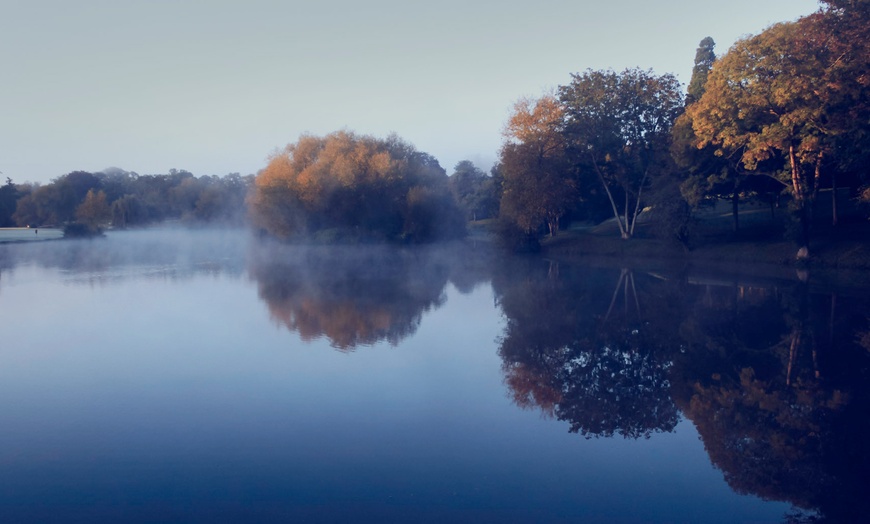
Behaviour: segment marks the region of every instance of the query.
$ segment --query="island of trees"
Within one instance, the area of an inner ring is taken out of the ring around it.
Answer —
[[[250,223],[259,231],[284,240],[426,242],[463,236],[467,222],[490,223],[506,245],[516,249],[536,249],[574,224],[596,227],[604,222],[627,245],[639,236],[691,250],[705,233],[697,221],[709,207],[729,202],[730,229],[738,235],[746,225],[740,211],[749,203],[770,207],[770,230],[795,242],[791,257],[808,258],[815,228],[839,226],[846,219],[865,224],[870,200],[870,75],[870,0],[822,0],[819,11],[794,21],[775,24],[759,34],[741,39],[718,58],[712,38],[704,38],[698,47],[687,94],[673,75],[640,69],[588,70],[572,75],[569,83],[539,97],[518,100],[503,130],[504,141],[496,164],[488,174],[469,161],[459,162],[450,177],[435,159],[394,135],[381,139],[344,130],[320,137],[305,135],[275,154],[257,176],[196,177],[185,171],[143,176],[118,170],[96,173],[72,172],[42,186],[7,182],[0,190],[0,225],[73,225],[91,232],[107,226],[128,227],[162,221]]]

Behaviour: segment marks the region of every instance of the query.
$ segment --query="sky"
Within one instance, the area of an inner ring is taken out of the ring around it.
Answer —
[[[111,166],[150,175],[183,168],[197,175],[254,174],[265,166],[269,156],[304,133],[322,135],[342,129],[383,137],[392,132],[438,159],[449,175],[457,162],[468,158],[486,170],[497,157],[503,128],[514,102],[522,96],[536,96],[571,81],[571,75],[592,68],[622,70],[633,66],[673,74],[687,85],[699,41],[709,35],[717,42],[716,54],[723,54],[738,38],[759,32],[773,23],[792,20],[819,9],[816,0],[670,0],[658,3],[647,0],[404,1],[390,0],[299,2],[295,0],[0,0],[0,173],[16,182],[45,182],[74,170],[97,172]]]

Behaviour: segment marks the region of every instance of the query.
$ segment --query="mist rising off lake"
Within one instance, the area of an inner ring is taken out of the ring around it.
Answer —
[[[0,522],[306,521],[336,522],[781,522],[786,512],[818,513],[833,522],[866,512],[867,460],[861,438],[867,432],[868,300],[865,290],[786,278],[774,280],[677,268],[588,267],[536,259],[510,258],[469,243],[424,248],[304,247],[256,241],[242,231],[168,231],[110,232],[105,239],[0,245]]]

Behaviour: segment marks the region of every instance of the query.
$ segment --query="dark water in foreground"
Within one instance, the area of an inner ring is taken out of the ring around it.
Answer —
[[[870,301],[865,289],[823,287],[811,279],[755,280],[741,276],[619,268],[595,268],[509,258],[466,247],[392,251],[262,246],[240,233],[144,231],[112,234],[105,240],[0,246],[0,522],[723,522],[859,522],[870,513],[867,451],[870,356]]]

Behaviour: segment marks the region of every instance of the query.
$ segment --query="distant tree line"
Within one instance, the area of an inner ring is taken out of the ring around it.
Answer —
[[[25,226],[54,226],[71,228],[72,231],[93,232],[110,225],[116,228],[137,227],[169,220],[176,220],[191,224],[200,223],[243,224],[246,219],[245,199],[254,177],[230,174],[223,177],[211,176],[195,176],[187,171],[171,169],[168,174],[142,175],[117,169],[95,173],[76,171],[58,177],[47,184],[14,184],[10,178],[0,189],[0,227]]]
[[[820,189],[831,193],[833,226],[838,222],[838,189],[848,189],[851,199],[870,202],[870,0],[821,0],[821,10],[792,22],[776,24],[757,35],[739,40],[723,57],[716,57],[714,40],[705,37],[698,47],[687,95],[674,76],[641,69],[589,70],[573,75],[570,82],[541,97],[518,100],[503,131],[504,140],[497,163],[488,174],[467,160],[458,163],[450,177],[435,159],[393,135],[383,139],[342,130],[322,137],[306,135],[274,155],[258,176],[197,177],[185,171],[143,176],[114,169],[102,173],[72,172],[44,185],[7,183],[0,188],[0,225],[70,225],[93,230],[109,224],[124,228],[163,221],[243,223],[248,213],[254,227],[275,237],[335,241],[382,240],[404,242],[425,242],[462,236],[466,222],[496,218],[500,237],[517,249],[535,249],[543,235],[555,235],[568,222],[613,220],[623,240],[634,238],[641,229],[689,247],[694,217],[702,206],[726,198],[732,201],[733,228],[739,231],[739,200],[752,195],[773,205],[788,204],[791,219],[788,230],[798,245],[798,257],[807,257]]]
[[[739,40],[723,57],[715,57],[713,40],[705,37],[698,48],[688,93],[685,97],[675,76],[637,69],[588,71],[573,75],[570,83],[537,99],[522,99],[515,105],[504,132],[505,139],[497,169],[503,177],[500,210],[502,236],[517,246],[534,247],[542,234],[554,235],[565,221],[614,219],[623,239],[634,237],[639,215],[647,209],[655,232],[686,245],[694,212],[706,202],[724,197],[733,200],[734,228],[738,229],[738,199],[751,194],[773,202],[781,192],[789,203],[800,258],[807,255],[813,214],[820,189],[832,190],[834,225],[837,221],[837,188],[848,188],[852,198],[870,200],[868,166],[870,148],[870,0],[823,0],[820,11],[793,22],[776,24],[759,34]]]

